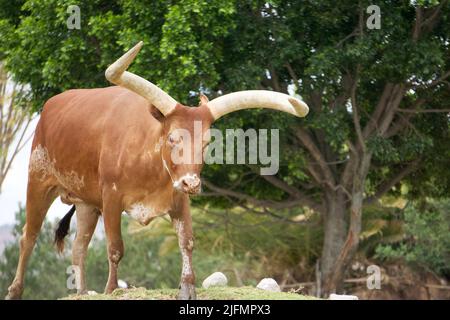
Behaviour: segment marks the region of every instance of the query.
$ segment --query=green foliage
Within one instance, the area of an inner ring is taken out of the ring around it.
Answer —
[[[17,81],[30,84],[33,94],[35,110],[41,109],[44,101],[54,94],[71,88],[104,86],[109,85],[104,78],[104,69],[126,49],[142,39],[146,44],[132,69],[137,70],[139,74],[157,83],[181,101],[187,100],[190,90],[202,87],[206,88],[216,85],[219,75],[214,71],[221,58],[221,51],[214,43],[233,28],[231,17],[235,11],[234,3],[230,1],[185,1],[168,6],[162,1],[149,4],[145,1],[82,1],[78,3],[81,14],[81,29],[68,30],[66,23],[69,15],[66,11],[71,1],[48,0],[40,1],[29,0],[22,3],[16,2],[16,14],[10,16],[4,15],[0,16],[0,53],[5,56],[9,67],[13,71]],[[24,14],[18,23],[17,18],[18,11]]]
[[[380,161],[385,163],[394,162],[398,162],[400,158],[398,152],[394,146],[392,141],[378,136],[374,136],[369,140],[367,144],[368,148],[373,152],[374,158]]]
[[[361,254],[368,258],[373,257],[379,244],[386,244],[395,243],[402,240],[404,237],[404,222],[401,216],[401,209],[391,204],[383,206],[368,206],[363,209],[364,214],[362,224],[362,231],[360,235],[361,244],[359,248]]]
[[[405,227],[405,238],[394,244],[383,244],[379,245],[376,251],[379,258],[388,259],[402,258],[410,264],[430,270],[440,275],[450,276],[450,236],[449,232],[450,228],[450,202],[448,199],[439,201],[431,200],[424,202],[413,203],[407,206],[404,211]]]

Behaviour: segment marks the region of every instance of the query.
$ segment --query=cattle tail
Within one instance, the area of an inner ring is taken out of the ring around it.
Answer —
[[[67,235],[69,231],[71,219],[75,212],[75,205],[73,205],[70,209],[65,215],[59,222],[55,231],[54,242],[59,253],[62,253],[64,249],[64,239]]]

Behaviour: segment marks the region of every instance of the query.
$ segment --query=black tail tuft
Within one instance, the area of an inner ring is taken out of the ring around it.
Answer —
[[[75,212],[76,208],[74,204],[69,211],[66,214],[59,222],[57,228],[55,232],[54,242],[56,246],[59,253],[62,253],[64,249],[64,239],[67,235],[69,231],[71,218]]]

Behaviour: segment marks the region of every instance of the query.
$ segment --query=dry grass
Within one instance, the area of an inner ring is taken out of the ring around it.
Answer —
[[[201,289],[197,289],[197,299],[202,300],[310,300],[317,299],[314,297],[301,295],[296,293],[276,292],[270,292],[251,287],[215,287],[217,288]],[[172,300],[176,299],[178,293],[178,289],[157,289],[149,290],[142,288],[121,289],[117,289],[110,295],[101,294],[87,295],[72,295],[63,299],[72,300]]]

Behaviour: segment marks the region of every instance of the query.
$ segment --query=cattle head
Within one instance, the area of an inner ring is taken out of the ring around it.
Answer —
[[[269,108],[289,113],[298,117],[304,117],[308,112],[308,106],[300,100],[285,94],[271,91],[261,90],[240,91],[221,96],[210,101],[206,96],[201,95],[199,107],[191,107],[182,105],[165,92],[152,83],[126,70],[136,56],[143,45],[141,41],[106,69],[105,76],[110,82],[124,87],[138,94],[148,100],[152,106],[152,115],[162,123],[162,133],[159,144],[162,164],[172,180],[174,188],[185,193],[194,194],[200,191],[200,174],[203,164],[203,152],[209,141],[209,128],[213,122],[228,113],[244,109],[255,108]]]

